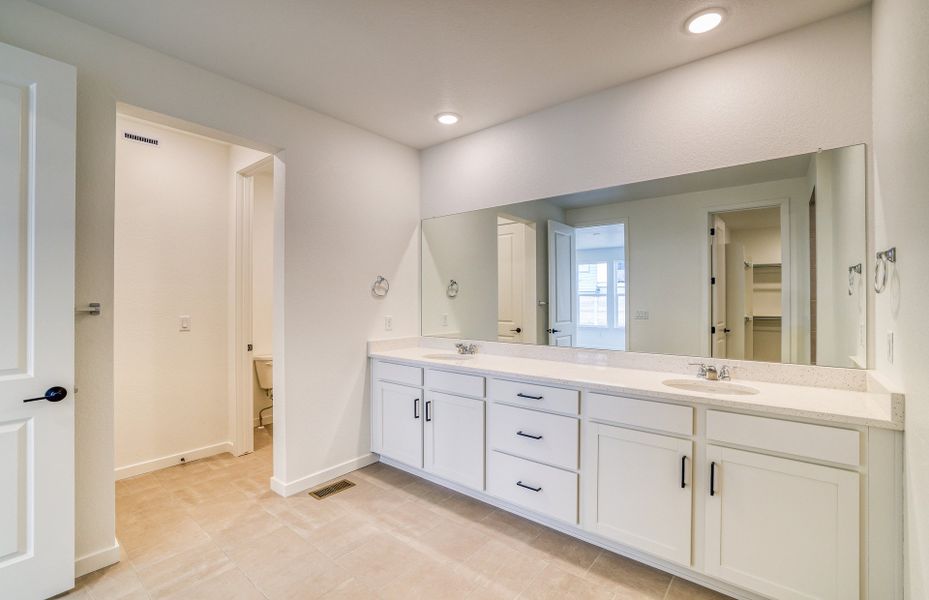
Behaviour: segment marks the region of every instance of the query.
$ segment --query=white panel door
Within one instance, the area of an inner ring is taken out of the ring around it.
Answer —
[[[444,478],[478,490],[484,490],[485,426],[485,401],[434,392],[428,392],[424,409],[424,443],[425,449],[424,460],[425,470]]]
[[[509,342],[523,342],[523,334],[526,318],[525,312],[526,248],[526,226],[521,223],[509,223],[498,225],[498,341]]]
[[[585,527],[605,537],[652,554],[687,566],[691,564],[692,496],[691,474],[693,446],[691,441],[600,424],[592,422],[586,436],[587,486],[585,513]]]
[[[417,468],[423,467],[423,399],[422,390],[379,381],[374,385],[373,438],[373,451],[388,457]]]
[[[713,576],[770,597],[787,600],[841,600],[859,598],[859,474],[849,471],[711,445],[706,449],[711,471],[710,492],[706,504],[706,572]]]
[[[550,220],[548,224],[549,313],[549,345],[571,347],[575,344],[577,325],[577,274],[576,229],[565,224]]]
[[[24,599],[46,598],[73,587],[74,573],[74,295],[75,69],[70,66],[0,43],[0,597]]]
[[[725,222],[717,214],[714,218],[713,230],[711,238],[711,292],[712,312],[711,353],[712,357],[727,358],[727,310],[726,306],[727,292],[726,267],[726,251],[727,235]]]

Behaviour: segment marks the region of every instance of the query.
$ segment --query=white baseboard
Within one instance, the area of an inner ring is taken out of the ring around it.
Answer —
[[[114,540],[113,546],[96,551],[75,559],[75,579],[84,575],[116,563],[120,561],[120,547],[118,540]]]
[[[282,496],[291,496],[303,491],[379,461],[378,456],[371,452],[361,456],[295,480],[291,482],[283,482],[273,477],[271,479],[271,490]]]
[[[263,424],[273,424],[273,411],[269,411],[271,412],[265,416],[263,420]],[[253,420],[253,428],[257,428],[259,425],[259,418],[255,417]]]
[[[171,455],[120,467],[115,469],[115,479],[119,480],[180,464],[182,457],[188,462],[227,452],[233,452],[233,442],[223,442],[214,445],[197,448]]]

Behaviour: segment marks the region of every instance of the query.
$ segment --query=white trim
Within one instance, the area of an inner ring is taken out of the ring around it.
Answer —
[[[731,596],[739,600],[766,600],[763,597],[706,576],[681,565],[665,561],[588,532],[575,525],[542,516],[496,498],[485,493],[468,488],[433,475],[427,472],[381,456],[379,461],[387,465],[391,466],[519,516],[644,564],[718,592]]]
[[[120,546],[117,540],[114,539],[114,544],[110,547],[92,552],[76,559],[74,567],[75,572],[74,576],[77,578],[92,572],[117,563],[120,561]]]
[[[163,457],[119,467],[114,470],[115,480],[119,480],[180,464],[180,459],[184,458],[188,462],[227,452],[232,453],[234,444],[228,441],[221,443],[194,449]]]
[[[379,456],[373,453],[368,453],[329,468],[321,470],[291,482],[283,482],[274,477],[271,478],[271,490],[284,497],[291,496],[313,487],[374,463],[378,462]]]

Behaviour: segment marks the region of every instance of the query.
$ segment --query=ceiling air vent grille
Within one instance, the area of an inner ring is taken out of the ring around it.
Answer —
[[[124,138],[128,140],[151,145],[155,146],[159,145],[159,139],[144,136],[128,132],[123,133]]]

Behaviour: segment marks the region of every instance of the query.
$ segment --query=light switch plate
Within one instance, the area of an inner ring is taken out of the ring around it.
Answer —
[[[187,332],[191,331],[191,317],[188,315],[180,315],[179,318],[179,331],[183,332]]]

